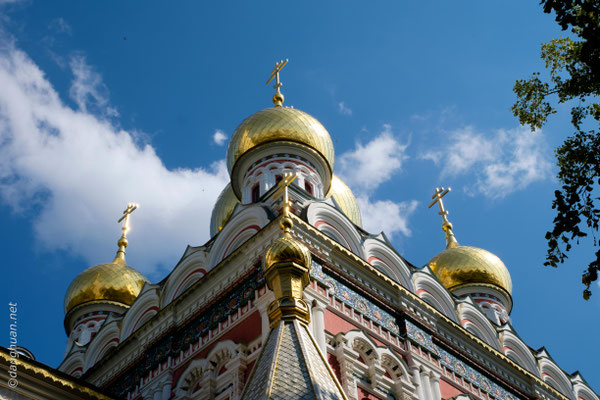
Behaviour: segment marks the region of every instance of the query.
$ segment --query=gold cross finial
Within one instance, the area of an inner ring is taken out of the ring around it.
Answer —
[[[442,188],[436,188],[433,196],[432,197],[433,201],[429,204],[428,208],[431,208],[434,204],[438,203],[440,210],[438,214],[442,216],[443,221],[442,228],[446,234],[447,248],[453,247],[457,247],[458,243],[454,235],[452,230],[453,226],[448,220],[447,216],[449,212],[445,209],[443,204],[442,199],[445,195],[451,191],[451,187],[446,189]]]
[[[133,211],[140,207],[139,205],[134,203],[129,203],[127,207],[123,212],[123,214],[117,222],[119,223],[123,222],[122,227],[122,234],[118,242],[119,249],[118,249],[116,258],[113,263],[117,262],[121,263],[125,263],[125,249],[128,245],[128,241],[126,235],[129,229],[129,217]]]
[[[277,198],[283,191],[283,196],[282,200],[283,206],[282,213],[284,214],[284,218],[282,219],[280,225],[284,233],[290,232],[293,226],[293,222],[289,216],[290,204],[288,190],[289,185],[296,179],[297,175],[292,173],[285,173],[283,179],[277,184],[278,188],[273,195],[273,198]]]
[[[268,85],[275,77],[276,81],[274,87],[276,90],[276,92],[272,99],[275,107],[281,107],[284,101],[284,97],[280,91],[282,84],[279,78],[279,73],[283,67],[287,64],[289,60],[287,58],[286,60],[282,60],[276,63],[275,67],[272,71],[270,77],[266,83]]]

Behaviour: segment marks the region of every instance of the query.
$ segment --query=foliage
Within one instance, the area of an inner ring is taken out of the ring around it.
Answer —
[[[571,108],[571,122],[576,131],[555,151],[559,169],[558,178],[562,185],[560,190],[556,190],[552,206],[556,211],[553,230],[546,233],[548,247],[545,265],[556,267],[560,263],[564,263],[573,244],[590,233],[594,239],[594,246],[598,246],[597,236],[600,220],[600,133],[598,129],[600,123],[600,16],[600,0],[541,0],[546,13],[555,13],[556,20],[563,30],[570,30],[572,36],[553,40],[542,45],[541,57],[545,62],[547,78],[536,72],[527,80],[517,80],[513,89],[518,99],[511,109],[522,125],[530,125],[532,130],[540,128],[547,122],[548,117],[557,112],[558,104],[568,104]],[[582,282],[586,286],[582,296],[587,300],[591,294],[590,284],[598,279],[600,268],[600,250],[597,250],[582,277]]]

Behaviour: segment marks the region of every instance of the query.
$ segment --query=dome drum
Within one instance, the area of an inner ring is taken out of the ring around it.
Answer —
[[[246,177],[256,163],[278,154],[288,155],[288,159],[293,162],[300,164],[304,164],[307,168],[314,169],[316,173],[315,175],[321,182],[315,182],[318,187],[322,188],[321,192],[328,192],[331,186],[332,172],[328,164],[322,156],[322,155],[312,148],[300,143],[285,141],[276,141],[262,144],[259,146],[250,150],[238,159],[231,173],[231,180],[232,188],[237,198],[242,200],[243,204],[249,202],[248,193],[244,197],[244,192],[252,189],[247,187],[248,181]],[[260,193],[265,193],[276,183],[274,182],[268,182]],[[299,175],[304,175],[299,166],[296,171]],[[314,180],[314,177],[302,177],[308,180]]]
[[[122,314],[128,310],[130,307],[118,302],[103,300],[101,301],[90,301],[76,306],[67,313],[64,320],[64,325],[67,335],[70,335],[73,330],[79,325],[81,321],[86,319],[88,314],[92,314],[96,317],[103,315],[107,318],[111,313]]]
[[[452,293],[457,297],[470,296],[478,303],[484,300],[490,303],[497,304],[504,308],[508,315],[512,309],[512,298],[510,294],[503,289],[495,285],[482,283],[480,284],[468,284],[456,286],[452,289]]]
[[[251,166],[248,173],[244,177],[242,195],[242,204],[247,204],[253,201],[253,193],[255,189],[259,189],[259,197],[265,194],[271,188],[277,184],[279,178],[283,177],[287,173],[296,174],[295,185],[308,191],[311,196],[318,198],[324,198],[323,187],[320,176],[314,167],[308,161],[301,157],[288,154],[274,154],[266,158],[262,158]]]

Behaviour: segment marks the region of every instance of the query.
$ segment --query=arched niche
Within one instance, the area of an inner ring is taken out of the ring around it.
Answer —
[[[239,213],[234,216],[225,226],[216,239],[211,248],[210,252],[207,272],[263,228],[269,221],[266,211],[261,206],[253,205],[245,208]]]
[[[208,265],[208,257],[207,253],[203,248],[189,251],[192,247],[188,249],[180,261],[168,277],[163,288],[160,301],[160,309],[164,308],[187,289],[200,279],[207,273]]]
[[[317,229],[337,242],[361,258],[365,259],[362,246],[362,237],[356,228],[344,214],[332,206],[323,202],[312,202],[306,209],[306,216],[309,223]]]
[[[503,349],[504,354],[522,367],[538,377],[540,377],[540,372],[536,361],[529,347],[519,338],[510,325],[505,325],[500,332],[500,339]]]
[[[438,281],[427,266],[423,269],[412,274],[412,281],[414,285],[414,291],[419,297],[446,316],[459,324],[459,320],[456,308],[456,303],[446,288]]]
[[[413,283],[411,279],[411,271],[402,258],[392,249],[388,245],[377,239],[369,238],[364,241],[363,246],[366,261],[385,274],[409,290],[414,291]]]
[[[115,318],[110,321],[107,320],[100,330],[92,340],[85,354],[84,371],[85,372],[103,358],[108,352],[111,349],[119,344],[120,331],[118,322]]]
[[[158,285],[145,284],[145,285],[140,294],[128,311],[124,314],[123,319],[120,337],[121,342],[147,322],[159,312],[159,301],[160,291]]]
[[[501,352],[500,344],[497,332],[491,324],[487,317],[482,312],[478,306],[474,305],[471,299],[467,298],[459,303],[457,309],[461,325],[468,331],[492,347]]]

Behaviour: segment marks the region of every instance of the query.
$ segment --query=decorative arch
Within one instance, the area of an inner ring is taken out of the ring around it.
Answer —
[[[459,321],[455,302],[450,294],[447,290],[435,277],[432,273],[428,266],[416,272],[412,275],[412,281],[414,285],[414,290],[418,296],[447,317],[458,323]]]
[[[411,272],[409,268],[399,255],[394,252],[390,247],[381,241],[373,238],[369,238],[364,241],[363,246],[366,261],[397,282],[409,290],[414,291],[413,283],[411,280]]]
[[[486,316],[482,312],[478,306],[474,305],[471,299],[467,298],[466,300],[461,301],[457,307],[461,325],[467,330],[497,350],[501,351],[500,345],[497,333]]]
[[[537,363],[531,351],[525,343],[519,338],[510,325],[505,325],[500,332],[500,340],[502,344],[503,351],[506,356],[510,358],[522,367],[538,377],[540,377],[540,372],[538,368]]]
[[[121,329],[120,340],[122,342],[140,327],[150,320],[153,316],[157,314],[159,310],[159,285],[146,284],[138,297],[127,312],[124,315]]]
[[[188,398],[194,391],[198,383],[202,381],[207,371],[212,371],[212,365],[205,359],[194,359],[188,366],[181,375],[174,389],[175,394],[178,399]]]
[[[59,368],[59,370],[71,376],[78,378],[83,374],[84,364],[84,353],[81,351],[76,351],[68,355],[62,363]]]
[[[352,330],[344,333],[339,333],[336,337],[341,336],[344,340],[336,339],[339,343],[343,343],[349,348],[342,352],[338,352],[338,362],[346,368],[345,390],[353,391],[356,387],[357,381],[351,377],[365,376],[371,383],[371,388],[387,387],[398,398],[411,398],[415,393],[415,388],[412,383],[412,379],[407,365],[404,360],[387,347],[377,345],[370,336],[361,330]],[[364,363],[356,363],[354,357],[360,357]]]
[[[220,371],[231,360],[238,356],[237,346],[232,340],[226,340],[217,343],[210,351],[205,358],[193,360],[180,376],[174,390],[177,399],[189,399],[200,385],[204,395],[213,395],[217,385],[217,379]]]
[[[542,379],[551,386],[562,393],[573,400],[573,389],[571,383],[565,374],[550,357],[546,350],[544,348],[538,355],[538,364]]]
[[[161,294],[160,305],[161,309],[170,303],[187,289],[204,276],[207,272],[208,255],[204,248],[194,251],[190,251],[191,247],[188,247],[183,257],[168,277]]]
[[[117,320],[114,319],[109,322],[104,324],[100,330],[91,342],[85,354],[84,371],[85,372],[103,358],[111,348],[116,347],[119,343],[120,331]]]
[[[210,251],[209,262],[207,271],[211,269],[241,245],[253,236],[265,226],[269,221],[266,211],[261,207],[257,205],[249,205],[231,219],[217,237]]]
[[[231,340],[227,340],[218,342],[216,346],[209,352],[206,358],[214,367],[214,371],[215,375],[218,375],[220,370],[231,360],[237,355],[237,345]]]
[[[384,368],[394,381],[400,380],[410,384],[410,378],[411,376],[409,372],[408,367],[404,361],[396,355],[388,348],[383,348],[379,347],[377,350],[381,361],[381,366]]]
[[[571,380],[575,397],[578,400],[598,400],[598,396],[591,390],[585,381],[577,371]]]
[[[361,258],[365,259],[362,246],[362,237],[356,228],[345,215],[334,207],[324,202],[312,202],[306,209],[306,214],[308,222],[317,229],[337,242]]]

